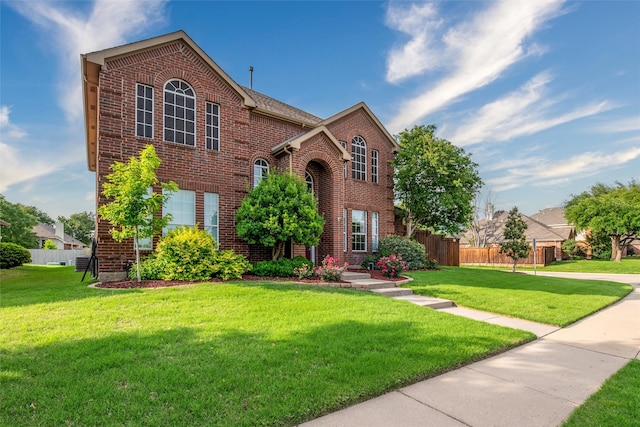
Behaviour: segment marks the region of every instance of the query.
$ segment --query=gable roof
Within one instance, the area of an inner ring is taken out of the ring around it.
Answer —
[[[346,109],[322,121],[319,125],[324,125],[326,126],[342,118],[351,114],[361,108],[372,120],[381,132],[392,146],[395,151],[399,151],[400,147],[395,139],[387,130],[380,121],[370,109],[364,102],[359,102],[353,106]]]
[[[539,242],[560,242],[568,239],[564,235],[542,223],[532,218],[521,213],[522,218],[527,225],[527,230],[525,231],[526,241],[531,242],[535,239]],[[508,217],[508,212],[501,210],[494,213],[493,222],[489,222],[486,218],[478,222],[481,233],[487,233],[486,242],[487,245],[494,245],[499,244],[505,241],[504,236],[505,227]],[[461,244],[471,244],[473,235],[468,229],[460,238]]]
[[[38,239],[47,240],[47,239],[54,240],[62,241],[62,243],[69,244],[75,246],[87,247],[87,245],[68,234],[64,232],[64,240],[61,240],[59,236],[56,235],[56,230],[54,226],[43,223],[39,223],[31,229],[36,235]]]
[[[258,112],[274,117],[296,122],[306,126],[314,127],[320,123],[322,119],[307,112],[270,97],[247,87],[241,86],[255,101]]]
[[[284,151],[288,148],[298,151],[300,148],[302,143],[323,132],[327,137],[330,140],[341,155],[343,161],[347,161],[351,160],[351,156],[333,135],[327,128],[325,125],[314,128],[312,131],[297,135],[277,145],[272,148],[272,154],[276,155]]]

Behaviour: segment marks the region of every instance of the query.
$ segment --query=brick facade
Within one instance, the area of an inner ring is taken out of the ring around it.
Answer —
[[[251,247],[236,236],[234,214],[253,183],[253,164],[257,158],[265,159],[271,168],[289,169],[304,179],[306,171],[312,176],[319,212],[326,218],[320,245],[315,250],[317,263],[328,253],[352,264],[358,264],[364,255],[371,252],[371,219],[373,212],[379,213],[379,237],[394,233],[394,219],[391,169],[388,164],[397,148],[396,143],[364,103],[359,103],[325,121],[236,84],[182,31],[132,44],[83,55],[84,98],[89,169],[96,172],[97,206],[108,202],[100,192],[114,161],[124,162],[152,143],[162,163],[158,171],[160,182],[175,181],[181,189],[195,191],[195,222],[204,227],[204,193],[217,193],[219,198],[219,242],[221,249],[232,249],[254,261],[267,258],[269,251],[259,247]],[[195,147],[163,140],[164,84],[174,78],[188,83],[195,93],[196,138]],[[99,276],[102,280],[121,277],[134,256],[133,242],[114,242],[109,234],[110,224],[97,217]],[[153,86],[153,138],[136,137],[136,83]],[[220,151],[207,149],[205,142],[205,102],[218,103],[220,111]],[[366,140],[367,181],[351,179],[351,141],[357,134]],[[351,214],[353,210],[367,211],[366,252],[351,251]],[[371,181],[371,150],[378,151],[378,184]],[[347,251],[343,251],[344,221],[347,221]],[[293,247],[293,255],[311,253],[303,247]],[[346,149],[341,149],[339,141],[346,142]]]

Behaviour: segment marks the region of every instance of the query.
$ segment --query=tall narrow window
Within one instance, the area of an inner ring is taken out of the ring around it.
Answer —
[[[152,238],[150,237],[147,237],[143,238],[139,238],[138,241],[138,246],[140,250],[151,250],[153,249],[153,245]],[[152,196],[153,192],[152,186],[147,188],[147,194],[143,197],[146,199]],[[134,238],[134,240],[134,250],[136,243]],[[153,218],[150,214],[149,219]]]
[[[343,212],[343,252],[347,252],[348,248],[347,231],[347,225],[348,221],[347,214],[347,209],[344,209]]]
[[[366,232],[367,228],[366,223],[366,211],[353,210],[351,224],[352,222],[352,251],[366,251]]]
[[[305,181],[307,189],[308,192],[312,195],[314,195],[314,184],[313,177],[309,172],[305,172]]]
[[[163,205],[163,215],[169,213],[172,217],[171,221],[163,230],[163,236],[170,230],[185,225],[192,227],[195,226],[195,192],[187,190],[179,190],[172,194],[168,202]]]
[[[352,178],[359,180],[366,180],[366,143],[364,139],[360,136],[355,136],[352,141]]]
[[[204,192],[204,212],[205,216],[204,221],[204,230],[208,233],[215,239],[216,243],[219,243],[219,195],[216,193],[210,193]]]
[[[372,170],[371,171],[371,178],[373,183],[378,183],[378,151],[376,150],[372,150],[371,157]]]
[[[254,163],[254,169],[253,186],[256,187],[269,171],[269,166],[266,160],[262,159],[257,159]]]
[[[372,251],[375,252],[378,250],[379,232],[379,216],[378,212],[372,212],[371,222],[372,232],[371,230],[371,235]]]
[[[136,137],[153,138],[153,87],[138,83],[136,86]]]
[[[220,149],[220,107],[218,104],[207,102],[206,105],[206,145],[207,149],[219,151]]]
[[[183,144],[195,147],[195,93],[189,84],[180,80],[171,80],[166,83],[164,90],[164,140]]]

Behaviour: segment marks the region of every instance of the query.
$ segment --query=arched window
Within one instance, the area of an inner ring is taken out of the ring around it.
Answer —
[[[306,171],[305,174],[305,181],[308,193],[309,192],[312,196],[314,193],[314,188],[313,183],[314,185],[313,177],[310,173]]]
[[[269,166],[267,161],[263,159],[259,158],[254,163],[254,169],[253,186],[256,187],[269,171]]]
[[[195,146],[195,93],[189,84],[183,81],[177,79],[168,81],[165,85],[164,90],[164,140],[183,144],[191,146]]]
[[[360,136],[355,136],[352,140],[352,178],[360,180],[366,180],[366,170],[367,166],[366,155],[366,143],[364,139]]]

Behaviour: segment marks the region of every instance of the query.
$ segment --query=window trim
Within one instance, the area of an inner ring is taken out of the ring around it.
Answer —
[[[140,83],[136,83],[135,114],[135,135],[136,137],[153,139],[154,135],[154,87],[152,86]],[[138,115],[141,111],[145,119],[140,123]],[[141,98],[144,104],[144,108],[140,109],[138,104]],[[138,126],[143,126],[143,135],[140,135],[138,131]],[[147,98],[147,89],[150,89],[151,97]],[[147,114],[151,115],[150,119],[150,124],[147,123]],[[141,87],[144,92],[143,96],[138,93]],[[150,110],[147,109],[147,101],[150,101]],[[150,136],[147,136],[147,128],[150,127]]]
[[[196,147],[197,137],[197,119],[196,96],[193,87],[185,81],[180,79],[175,78],[169,80],[164,84],[163,91],[163,141],[170,142],[192,147]],[[188,98],[193,100],[193,120],[187,119],[187,111],[189,107],[186,106]],[[187,86],[187,89],[173,90],[167,88],[170,84],[175,87],[174,81]],[[184,121],[184,128],[181,130],[177,130],[176,119]],[[178,117],[177,108],[184,108],[184,113],[183,117]],[[168,118],[174,120],[174,125],[170,129],[167,125]],[[178,105],[177,101],[178,97],[184,97],[184,105]],[[174,100],[171,104],[167,100],[167,94],[173,95]],[[167,114],[168,106],[173,107],[174,111],[172,115]],[[193,145],[187,142],[188,136],[193,136]],[[186,129],[190,122],[193,126],[193,131],[191,132]],[[184,139],[181,143],[176,136],[181,133]],[[173,138],[167,138],[167,132],[173,132]],[[179,92],[191,91],[192,95]]]
[[[205,104],[205,134],[206,148],[209,150],[220,151],[220,104],[212,102],[207,101]],[[213,118],[217,118],[217,125],[213,123]],[[213,108],[217,109],[217,113],[213,113]],[[213,134],[217,129],[217,137]],[[212,123],[209,123],[210,116],[212,119]],[[208,111],[211,106],[212,112]],[[209,135],[209,131],[211,131],[211,135]]]
[[[352,166],[352,179],[367,181],[367,152],[366,141],[359,135],[353,136],[351,150],[352,158],[351,162]]]

